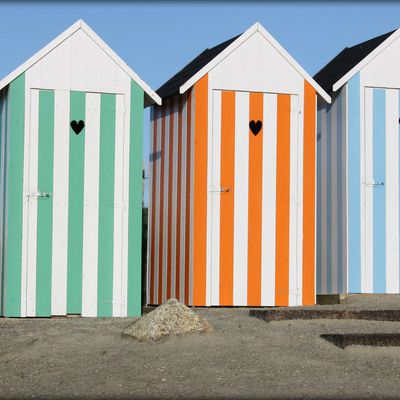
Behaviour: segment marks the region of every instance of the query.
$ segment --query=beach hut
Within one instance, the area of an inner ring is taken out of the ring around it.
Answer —
[[[325,92],[260,24],[256,23],[244,33],[204,51],[157,90],[163,101],[163,106],[153,106],[151,112],[151,151],[150,158],[151,186],[149,210],[147,303],[158,304],[170,297],[175,297],[186,304],[198,306],[260,306],[315,304],[315,219],[316,105],[318,95],[324,101],[331,101]]]
[[[0,253],[1,266],[0,297],[1,315],[15,317],[78,314],[84,316],[128,316],[141,315],[142,141],[143,108],[154,103],[160,104],[160,98],[82,21],[78,21],[35,55],[0,82]]]
[[[362,293],[400,293],[399,259],[400,199],[399,195],[400,143],[400,98],[400,30],[396,30],[344,49],[314,76],[317,81],[332,97],[332,105],[320,104],[318,114],[318,200],[317,291],[321,294]]]

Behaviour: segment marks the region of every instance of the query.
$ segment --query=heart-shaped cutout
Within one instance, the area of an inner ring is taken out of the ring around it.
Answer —
[[[72,129],[75,133],[77,135],[82,131],[85,126],[85,122],[82,120],[81,119],[78,123],[76,120],[72,120],[74,121],[71,121],[70,125]]]
[[[251,120],[249,123],[249,127],[251,131],[255,136],[259,133],[262,128],[262,121],[258,120],[258,121]]]

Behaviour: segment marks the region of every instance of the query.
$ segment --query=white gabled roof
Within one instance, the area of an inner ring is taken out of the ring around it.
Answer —
[[[305,80],[307,80],[316,91],[326,102],[331,103],[331,98],[318,84],[294,59],[272,36],[261,24],[257,22],[241,35],[226,48],[181,86],[179,91],[182,95],[202,77],[206,74],[226,57],[242,44],[253,34],[258,31],[281,55]]]
[[[0,81],[0,90],[4,88],[16,78],[44,57],[59,45],[73,34],[80,29],[84,31],[116,64],[142,88],[150,101],[147,101],[148,105],[154,103],[161,105],[161,98],[136,74],[112,49],[87,25],[83,20],[79,20],[30,58],[16,69]]]
[[[351,69],[335,83],[332,87],[333,91],[337,91],[355,75],[365,66],[385,49],[393,43],[400,35],[400,29],[398,29],[391,34],[391,35],[372,51],[363,59]]]

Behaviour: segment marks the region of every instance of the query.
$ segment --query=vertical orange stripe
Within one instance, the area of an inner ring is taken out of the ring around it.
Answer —
[[[248,204],[248,273],[247,304],[250,306],[256,306],[261,304],[261,249],[262,227],[262,172],[263,128],[255,136],[249,128],[248,132],[249,136],[249,171]],[[259,121],[263,122],[263,93],[250,93],[249,109],[249,121]]]
[[[150,243],[151,247],[150,262],[150,296],[149,296],[151,304],[154,304],[155,300],[154,286],[155,258],[155,232],[156,210],[156,170],[157,164],[156,160],[157,146],[157,133],[158,111],[158,107],[154,105],[153,112],[153,143],[151,151],[152,173],[152,193],[151,208],[152,206],[151,215],[151,239]]]
[[[208,75],[204,75],[195,85],[195,128],[194,135],[195,139],[194,152],[194,236],[193,244],[194,246],[193,267],[193,305],[201,306],[206,304],[206,242],[207,238],[206,234],[207,218],[207,188],[208,130]]]
[[[182,147],[182,96],[178,95],[178,149],[177,158],[178,156],[177,165],[177,214],[176,227],[177,231],[176,238],[176,272],[175,297],[180,301],[180,270],[181,266],[180,257],[180,253],[181,249],[180,245],[181,237],[181,178],[182,174],[181,171],[182,165],[181,161]]]
[[[229,306],[233,305],[233,263],[234,223],[234,177],[235,143],[235,92],[231,91],[222,92],[221,105],[221,165],[220,186],[228,191],[222,192],[220,196],[220,267],[219,290],[219,305]]]
[[[302,300],[302,305],[311,305],[315,304],[315,210],[315,156],[316,134],[315,118],[316,106],[316,93],[312,86],[305,80],[304,89],[304,161],[303,184],[303,253]]]
[[[158,285],[158,304],[162,303],[163,275],[163,257],[164,235],[164,228],[163,224],[164,220],[164,170],[165,148],[165,120],[166,106],[163,106],[162,111],[162,117],[161,140],[161,147],[160,160],[161,164],[160,181],[160,209],[159,232],[159,254],[158,271],[159,271],[158,278],[159,276]]]
[[[187,98],[187,118],[186,135],[187,139],[186,158],[186,201],[185,212],[186,216],[185,227],[185,303],[189,305],[189,281],[190,259],[190,211],[191,193],[190,189],[191,179],[191,136],[191,114],[192,94],[190,89]]]
[[[277,102],[277,154],[276,197],[276,290],[275,297],[276,305],[281,306],[288,305],[289,279],[289,237],[290,197],[290,95],[279,94]]]
[[[171,98],[169,106],[170,123],[169,126],[169,152],[168,187],[168,222],[167,263],[167,299],[171,298],[171,281],[172,263],[171,259],[172,253],[172,201],[173,181],[172,183],[173,175],[173,161],[174,153],[173,155],[174,132],[174,98]]]

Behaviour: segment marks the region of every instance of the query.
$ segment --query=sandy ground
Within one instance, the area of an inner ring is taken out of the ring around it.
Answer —
[[[195,309],[207,317],[214,328],[214,333],[169,338],[155,343],[141,343],[120,333],[134,320],[130,319],[91,319],[75,318],[43,319],[0,319],[0,398],[105,398],[109,399],[120,398],[230,398],[280,398],[330,398],[400,398],[400,347],[385,347],[379,348],[352,346],[342,350],[318,337],[322,333],[361,332],[400,332],[400,322],[349,321],[325,320],[265,322],[248,316],[248,309]],[[350,298],[340,307],[369,308],[400,308],[400,296],[372,297]]]

